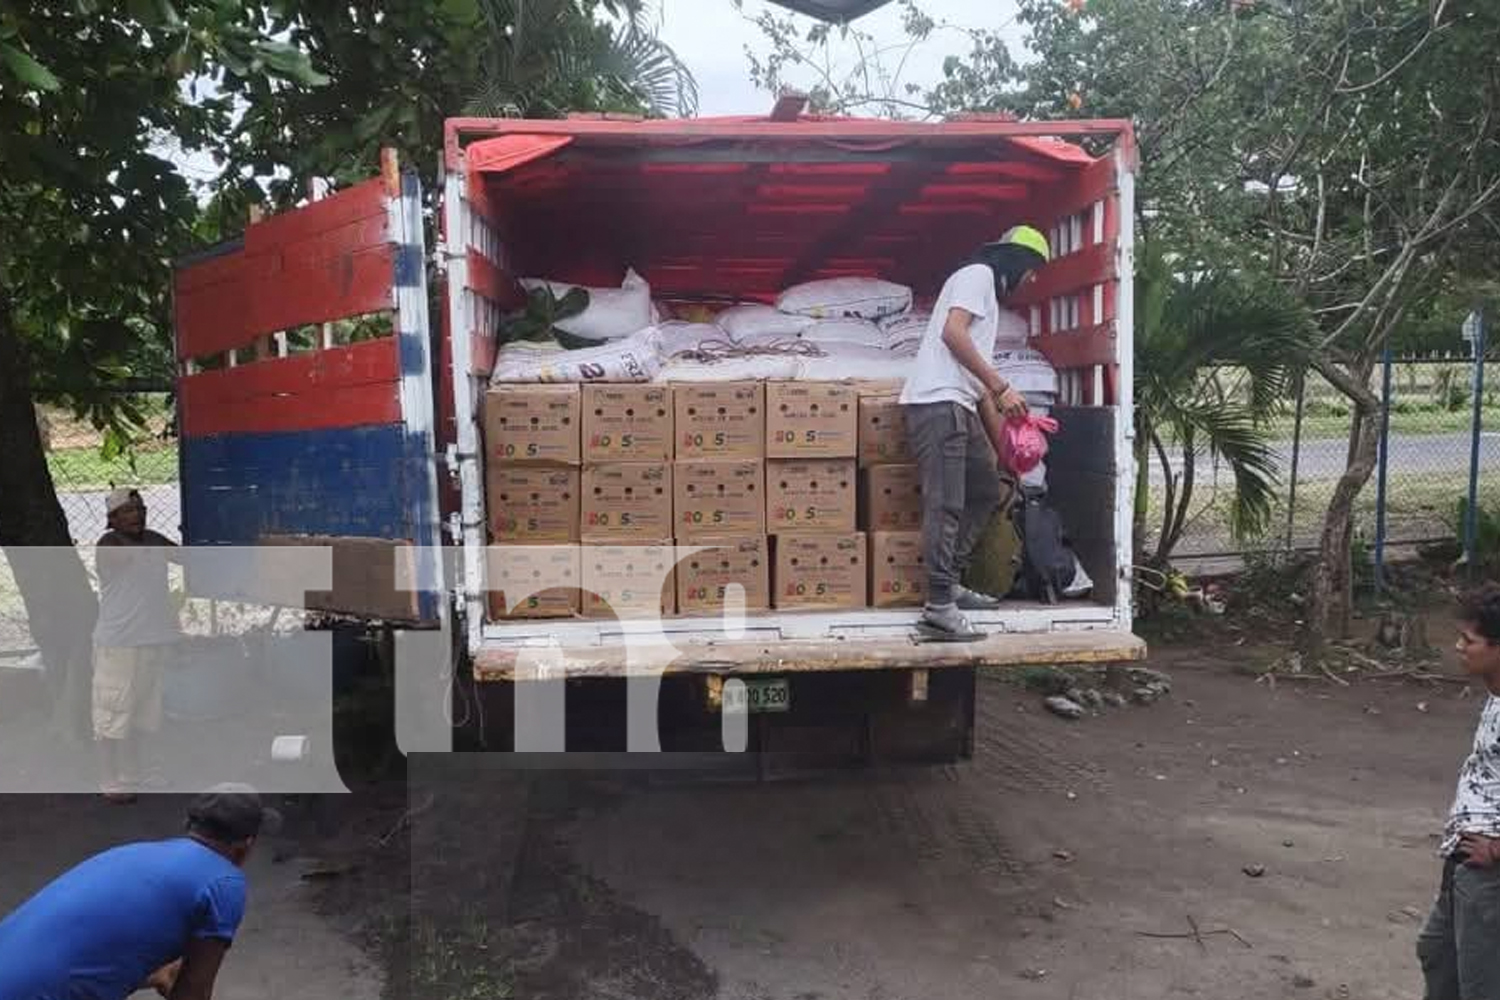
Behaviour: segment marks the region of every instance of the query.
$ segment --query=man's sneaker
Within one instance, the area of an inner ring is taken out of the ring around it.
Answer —
[[[992,611],[1000,609],[1003,603],[1000,598],[994,597],[980,592],[974,591],[960,585],[955,587],[954,594],[957,608],[967,611]]]
[[[984,637],[984,633],[976,630],[965,616],[960,613],[956,603],[939,606],[929,605],[925,607],[917,625],[919,633],[928,640],[962,642],[975,641]]]

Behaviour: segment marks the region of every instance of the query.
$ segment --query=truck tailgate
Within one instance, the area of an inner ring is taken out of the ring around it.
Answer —
[[[975,643],[917,643],[911,640],[816,640],[769,643],[715,642],[671,644],[663,642],[563,649],[559,647],[482,650],[473,661],[475,680],[504,682],[566,677],[570,679],[691,674],[723,676],[976,667],[1007,667],[1124,662],[1145,659],[1145,641],[1126,631],[1098,630],[1069,632],[995,634]]]

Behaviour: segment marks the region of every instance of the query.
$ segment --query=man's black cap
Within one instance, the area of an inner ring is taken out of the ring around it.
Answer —
[[[264,833],[274,833],[280,828],[281,816],[275,810],[264,807],[260,796],[252,786],[236,783],[224,783],[216,786],[197,796],[190,805],[187,814],[189,823],[204,833],[229,843],[240,841]]]

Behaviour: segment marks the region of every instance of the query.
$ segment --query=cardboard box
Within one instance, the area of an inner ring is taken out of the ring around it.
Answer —
[[[897,395],[866,395],[862,393],[858,401],[858,456],[860,466],[909,463],[915,460],[910,451],[904,417]]]
[[[767,610],[770,605],[770,559],[767,537],[760,536],[710,540],[692,543],[691,547],[679,546],[679,557],[676,569],[678,609],[681,614],[722,615],[727,595],[731,586],[741,587],[745,611]],[[702,550],[694,552],[691,548],[700,546]]]
[[[922,492],[918,467],[912,464],[874,466],[864,470],[866,527],[868,531],[915,531],[922,527]]]
[[[678,461],[674,469],[673,535],[680,541],[712,537],[752,536],[765,534],[765,464],[757,459],[726,461]]]
[[[579,547],[575,544],[560,545],[492,545],[487,552],[488,574],[487,579],[489,612],[492,620],[574,617],[579,609]]]
[[[857,392],[852,384],[822,382],[772,381],[766,385],[766,454],[768,458],[855,458],[857,453],[858,419]]]
[[[575,468],[515,465],[493,462],[486,470],[486,499],[491,541],[497,543],[567,542],[579,540],[579,502],[580,472]]]
[[[575,465],[580,463],[580,397],[577,385],[539,384],[519,384],[494,387],[485,394],[484,411],[485,454],[488,462]]]
[[[884,608],[919,606],[925,602],[927,575],[920,532],[875,532],[870,535],[869,575],[870,579],[870,602],[873,607]]]
[[[721,383],[686,383],[673,386],[676,448],[676,459],[734,459],[763,458],[765,453],[765,388],[762,382],[725,382]]]
[[[631,539],[645,541],[659,540],[672,535],[672,492],[673,468],[669,462],[650,463],[600,463],[585,467],[582,478],[581,537],[585,540],[614,540]]]
[[[817,531],[849,533],[856,529],[857,483],[857,465],[853,459],[773,459],[766,462],[767,530],[772,533]]]
[[[852,609],[866,607],[866,535],[857,532],[844,534],[785,534],[776,536],[773,578],[773,603],[777,609]]]
[[[627,461],[667,461],[673,458],[673,411],[670,389],[663,385],[637,384],[588,384],[582,388],[582,457],[584,462]]]
[[[633,618],[653,619],[674,613],[676,606],[675,571],[675,549],[671,541],[659,541],[654,543],[619,545],[587,544],[581,546],[582,607],[585,617],[616,618],[622,620]]]

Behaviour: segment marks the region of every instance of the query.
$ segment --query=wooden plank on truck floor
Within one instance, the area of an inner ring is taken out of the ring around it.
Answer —
[[[548,647],[480,651],[474,658],[474,674],[477,681],[518,681],[539,675],[576,679],[691,674],[732,676],[907,669],[945,669],[971,667],[1001,667],[1126,662],[1145,658],[1146,643],[1129,632],[1102,630],[1061,633],[992,635],[979,642],[964,644],[916,643],[910,640],[814,640],[768,643],[684,643],[679,647],[643,644],[628,655],[625,645],[565,649]]]

